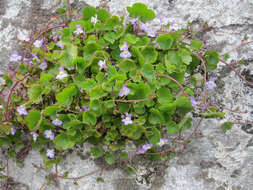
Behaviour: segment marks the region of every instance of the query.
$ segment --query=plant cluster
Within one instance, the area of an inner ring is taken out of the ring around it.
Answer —
[[[21,56],[16,50],[11,53],[10,61],[19,63],[17,70],[10,70],[7,74],[2,76],[6,83],[1,86],[0,129],[0,146],[8,149],[9,156],[17,157],[17,149],[39,148],[44,159],[44,163],[47,168],[60,161],[62,152],[73,147],[77,144],[87,142],[94,145],[90,153],[96,158],[104,156],[106,163],[113,164],[117,159],[126,160],[129,156],[125,149],[126,144],[130,142],[134,143],[138,149],[132,151],[138,155],[145,155],[151,160],[167,159],[167,153],[173,152],[178,145],[186,145],[194,135],[198,134],[198,126],[194,128],[192,135],[187,138],[183,138],[182,133],[192,127],[192,117],[191,113],[194,109],[200,119],[217,117],[224,118],[225,112],[219,112],[219,107],[208,101],[207,92],[216,88],[215,77],[208,77],[208,71],[215,70],[219,61],[219,54],[214,51],[208,51],[202,47],[202,42],[194,40],[185,41],[189,31],[188,29],[181,28],[175,20],[164,17],[155,17],[155,13],[142,3],[137,3],[127,9],[130,19],[111,15],[103,8],[98,9],[89,6],[83,9],[82,16],[77,18],[75,14],[63,10],[62,15],[51,20],[65,19],[64,25],[48,28],[32,37],[25,34],[18,36],[26,49],[25,55]],[[202,89],[202,94],[195,96],[195,88]],[[231,128],[233,123],[225,123],[224,130]],[[7,90],[7,96],[3,95]]]

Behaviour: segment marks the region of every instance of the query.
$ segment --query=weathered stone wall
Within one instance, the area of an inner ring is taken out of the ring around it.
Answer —
[[[137,175],[129,175],[118,167],[104,171],[103,176],[106,183],[96,183],[96,175],[85,178],[79,181],[78,186],[67,180],[61,180],[62,190],[107,190],[111,189],[120,190],[140,190],[144,189],[159,190],[253,190],[253,129],[252,125],[237,125],[230,131],[225,134],[221,131],[220,126],[223,120],[210,120],[205,121],[200,127],[204,137],[194,140],[186,149],[179,152],[174,160],[170,161],[167,169],[165,163],[149,162],[140,157],[133,162],[137,170]],[[249,38],[253,40],[253,0],[247,0],[132,0],[72,0],[72,5],[79,9],[87,4],[98,6],[108,7],[113,14],[126,14],[125,7],[135,2],[143,2],[156,11],[157,15],[162,15],[177,18],[183,26],[188,22],[193,22],[196,29],[206,21],[210,23],[216,22],[214,30],[202,33],[197,38],[207,41],[207,47],[224,53],[239,44],[244,35],[248,34]],[[19,32],[26,31],[31,32],[43,26],[49,17],[55,14],[56,10],[64,5],[63,0],[0,0],[0,72],[4,70],[8,63],[8,57],[11,50],[20,48],[14,38]],[[210,98],[234,110],[239,105],[242,110],[249,110],[247,114],[239,115],[243,118],[238,121],[253,121],[253,89],[240,80],[236,75],[220,63],[218,71],[212,74],[218,78],[217,82],[218,86],[217,90],[210,94]],[[30,163],[41,164],[42,159],[38,151],[32,150],[26,159],[23,168],[19,168],[11,159],[9,163],[10,173],[16,182],[26,183],[33,190],[39,189],[45,181],[45,172],[32,167]],[[93,160],[89,154],[89,145],[84,144],[67,155],[65,160],[59,167],[59,173],[68,170],[71,176],[78,176],[103,166],[103,162],[99,160]],[[244,59],[246,64],[236,69],[249,80],[253,81],[253,44],[249,44],[232,53],[230,57],[237,60]],[[231,120],[237,119],[237,114],[228,113],[227,117]],[[56,189],[54,185],[44,189]],[[22,190],[22,184],[16,188]]]

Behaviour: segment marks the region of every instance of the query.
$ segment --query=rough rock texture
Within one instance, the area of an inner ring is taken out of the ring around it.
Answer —
[[[156,190],[243,190],[253,190],[253,125],[237,125],[226,133],[222,133],[220,126],[224,120],[206,120],[201,126],[202,138],[197,138],[184,150],[179,151],[174,159],[166,164],[146,161],[141,156],[133,162],[137,171],[137,175],[131,175],[122,170],[120,166],[108,169],[103,172],[105,183],[96,183],[97,174],[80,180],[76,186],[71,180],[61,180],[61,186],[63,190],[106,190],[110,189],[121,190],[141,190],[145,189]],[[183,26],[188,22],[193,22],[196,29],[206,21],[210,23],[216,22],[214,29],[209,32],[202,33],[196,37],[207,41],[206,47],[215,49],[221,53],[225,53],[240,42],[246,33],[253,39],[253,0],[247,0],[173,0],[130,0],[126,1],[120,0],[72,0],[72,5],[79,9],[87,4],[98,6],[108,7],[112,13],[121,15],[125,13],[125,7],[135,2],[143,2],[156,11],[157,15],[169,16],[178,19]],[[0,72],[4,70],[8,63],[8,57],[11,50],[19,47],[14,38],[19,32],[26,31],[31,32],[42,26],[50,16],[54,15],[56,10],[64,5],[63,0],[0,0]],[[247,114],[227,114],[229,120],[252,121],[253,115],[253,89],[247,85],[229,69],[220,63],[218,71],[211,74],[217,77],[218,89],[209,94],[212,100],[234,110],[238,105],[243,110],[249,110]],[[26,187],[18,182],[26,184],[32,189],[38,190],[45,182],[46,172],[32,167],[30,163],[41,164],[42,159],[38,151],[32,150],[26,159],[23,168],[19,168],[12,159],[9,163],[10,175],[16,183],[16,189],[26,189]],[[85,145],[76,148],[73,152],[68,154],[59,167],[59,173],[69,170],[69,176],[79,176],[104,166],[101,160],[93,160],[89,154],[89,145]],[[245,59],[246,65],[237,68],[247,79],[253,81],[253,44],[249,44],[230,54],[234,60]],[[44,189],[57,189],[53,184]],[[4,162],[4,158],[1,154],[0,159]]]

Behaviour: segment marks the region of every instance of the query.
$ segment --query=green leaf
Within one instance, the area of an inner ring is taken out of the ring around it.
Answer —
[[[119,157],[121,161],[122,160],[126,160],[128,157],[128,156],[127,152],[122,152]]]
[[[15,151],[16,150],[10,150],[9,149],[8,154],[11,158],[15,158],[17,154]]]
[[[42,86],[35,85],[37,86],[34,86],[28,89],[29,100],[32,102],[36,101],[37,100],[41,97],[43,90]]]
[[[194,50],[198,50],[202,48],[202,42],[201,41],[191,40],[190,45],[191,49]]]
[[[98,20],[99,20],[103,23],[105,23],[108,18],[110,18],[110,15],[105,9],[101,8],[97,11],[97,16]]]
[[[219,61],[219,54],[215,51],[206,51],[205,54],[205,58],[207,71],[215,70],[217,67],[217,65]]]
[[[136,69],[136,64],[134,60],[130,59],[123,59],[120,63],[120,70],[125,71],[123,72],[128,72]]]
[[[30,131],[34,131],[37,130],[41,121],[41,114],[39,110],[30,110],[27,117],[26,118],[26,122]]]
[[[127,7],[127,11],[129,12],[130,17],[137,18],[139,18],[142,22],[146,22],[155,18],[155,13],[150,9],[148,9],[146,5],[142,3],[136,3],[131,6],[133,7]]]
[[[180,129],[185,130],[191,128],[191,126],[192,118],[184,118],[183,121],[182,119],[178,125]]]
[[[103,150],[101,148],[97,147],[92,147],[91,149],[91,153],[94,158],[99,158],[99,157],[103,156]]]
[[[157,59],[158,53],[153,46],[148,46],[146,47],[141,51],[142,55],[144,58],[144,62],[147,63],[155,63]]]
[[[83,122],[89,123],[94,126],[96,123],[97,122],[96,115],[94,112],[90,111],[87,111],[83,113]]]
[[[130,173],[136,173],[136,170],[134,168],[129,165],[126,167],[126,170]]]
[[[13,126],[13,124],[8,122],[3,122],[5,123],[1,123],[0,128],[0,134],[6,134],[6,135],[10,134],[11,130]],[[0,143],[0,148],[1,146],[1,142]],[[1,137],[0,140],[1,141]]]
[[[84,21],[85,20],[89,20],[92,16],[95,16],[97,11],[95,10],[97,9],[91,6],[88,6],[84,8],[82,12],[83,16]]]
[[[235,124],[232,122],[225,122],[221,125],[221,129],[224,131],[222,132],[225,132],[229,130],[233,128],[231,127]]]
[[[153,143],[151,144],[156,145],[160,140],[161,136],[160,132],[156,127],[152,127],[152,131],[148,131],[146,132],[146,136],[150,143]]]
[[[92,111],[98,116],[100,116],[102,113],[102,103],[98,100],[93,100],[90,102],[90,106],[91,110]]]
[[[91,100],[98,99],[99,99],[107,95],[107,93],[103,91],[102,87],[101,86],[97,86],[91,89],[89,94],[91,99]]]
[[[64,51],[62,59],[60,60],[64,67],[65,66],[67,68],[71,68],[75,65],[73,65],[73,61],[77,58],[78,54],[78,47],[72,44],[68,43],[66,43],[65,46],[65,51]]]
[[[117,34],[116,36],[115,32],[109,32],[104,35],[104,39],[112,44],[116,41],[114,40],[117,40]]]
[[[128,45],[133,45],[137,43],[140,38],[133,34],[127,33],[124,39],[124,41],[126,41]]]
[[[179,115],[183,116],[189,112],[193,109],[192,104],[189,98],[184,96],[182,96],[175,100],[176,105]]]
[[[75,141],[74,141],[73,137],[71,137],[63,133],[62,133],[58,135],[57,135],[54,140],[54,144],[55,144],[57,149],[60,150],[65,150],[71,148],[75,145]]]
[[[110,165],[114,164],[115,160],[113,155],[109,152],[106,152],[105,155],[105,161]]]
[[[182,62],[186,64],[187,65],[189,65],[192,61],[191,53],[187,50],[182,48],[179,50],[179,55],[181,58]]]
[[[167,34],[162,34],[161,36],[160,34],[156,40],[157,42],[160,46],[162,50],[167,50],[171,48],[173,44],[174,39],[173,38],[171,35]]]
[[[175,121],[171,121],[167,123],[166,124],[166,128],[168,133],[170,134],[174,134],[178,133],[179,129],[180,129],[179,125],[174,122]]]
[[[147,63],[143,65],[141,69],[141,71],[145,78],[147,78],[150,83],[154,83],[153,82],[155,78],[155,72],[153,67],[152,64],[148,63]]]
[[[56,116],[57,112],[61,111],[63,109],[58,106],[47,106],[44,111],[44,115],[49,116]]]
[[[45,73],[41,73],[40,82],[44,83],[48,83],[52,78],[52,75],[50,74]]]
[[[131,99],[144,99],[151,95],[151,91],[149,85],[146,84],[142,82],[138,83],[140,84],[132,83],[128,83],[128,89],[129,87],[131,91],[129,95],[128,93],[128,98]]]
[[[220,118],[224,118],[225,117],[225,113],[223,112],[210,112],[208,113],[200,113],[200,115],[206,118],[215,118],[219,117]]]
[[[92,88],[96,86],[96,81],[93,79],[87,79],[82,83],[82,87],[81,85],[82,89],[84,89],[86,91],[90,91]]]
[[[58,93],[56,96],[56,100],[57,100],[59,105],[63,106],[67,106],[71,105],[71,104],[73,100],[73,96],[75,96],[77,94],[78,90],[76,86],[72,84],[70,84],[70,85],[62,90],[62,92]]]
[[[161,104],[165,104],[173,102],[173,96],[168,88],[160,88],[157,92],[158,102]]]
[[[161,124],[164,122],[164,119],[162,115],[157,109],[152,108],[150,109],[149,122],[154,125]]]
[[[79,73],[83,73],[85,69],[86,65],[85,61],[83,57],[78,57],[74,59],[73,64],[74,65],[76,65],[76,68]]]
[[[105,182],[103,178],[102,177],[98,177],[96,180],[96,182],[103,182],[104,183]]]
[[[136,140],[140,139],[142,135],[145,130],[146,129],[142,126],[138,126],[134,124],[132,124],[125,126],[121,126],[121,127],[120,131],[122,135],[130,138],[134,140]]]

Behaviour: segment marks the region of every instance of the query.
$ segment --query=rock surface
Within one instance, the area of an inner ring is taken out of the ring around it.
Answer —
[[[167,170],[165,163],[150,162],[140,158],[134,160],[134,166],[138,172],[134,175],[130,175],[119,167],[106,169],[103,173],[105,183],[97,183],[96,178],[98,174],[82,179],[75,184],[70,180],[61,180],[61,189],[66,190],[106,190],[110,189],[121,190],[170,190],[253,190],[253,125],[235,125],[230,131],[223,133],[219,127],[224,121],[210,119],[201,124],[201,131],[204,137],[194,139],[187,149],[179,151],[174,159],[169,162]],[[239,44],[246,34],[253,40],[253,0],[204,0],[131,0],[127,1],[119,0],[71,0],[72,5],[79,9],[87,4],[98,6],[108,7],[112,13],[121,15],[126,13],[125,7],[137,2],[143,2],[156,11],[156,14],[176,18],[183,26],[188,22],[194,22],[193,26],[197,29],[206,21],[210,23],[216,22],[214,29],[208,32],[204,32],[196,37],[207,41],[206,47],[218,50],[222,54]],[[27,32],[31,33],[44,25],[48,18],[55,14],[56,10],[64,6],[64,0],[0,0],[0,72],[3,72],[6,68],[11,50],[16,49],[21,50],[15,38],[20,32]],[[238,106],[243,110],[248,110],[248,114],[234,114],[228,113],[227,117],[229,120],[252,121],[253,115],[253,89],[245,84],[242,80],[220,63],[218,71],[211,74],[217,77],[218,88],[210,94],[210,99],[233,110]],[[45,176],[49,174],[42,170],[32,167],[31,163],[42,164],[42,159],[38,151],[32,150],[24,162],[24,168],[18,168],[13,160],[9,160],[9,171],[16,185],[16,189],[26,189],[25,183],[33,190],[37,190],[46,183]],[[66,155],[66,159],[59,165],[59,173],[69,171],[69,176],[78,176],[100,168],[105,164],[101,161],[92,159],[89,154],[90,146],[86,144],[76,148],[73,152]],[[238,60],[244,59],[246,64],[236,69],[249,80],[253,81],[253,44],[249,44],[230,54],[232,59]],[[57,188],[52,184],[44,189],[52,190]],[[1,161],[5,161],[4,156],[0,155]]]

